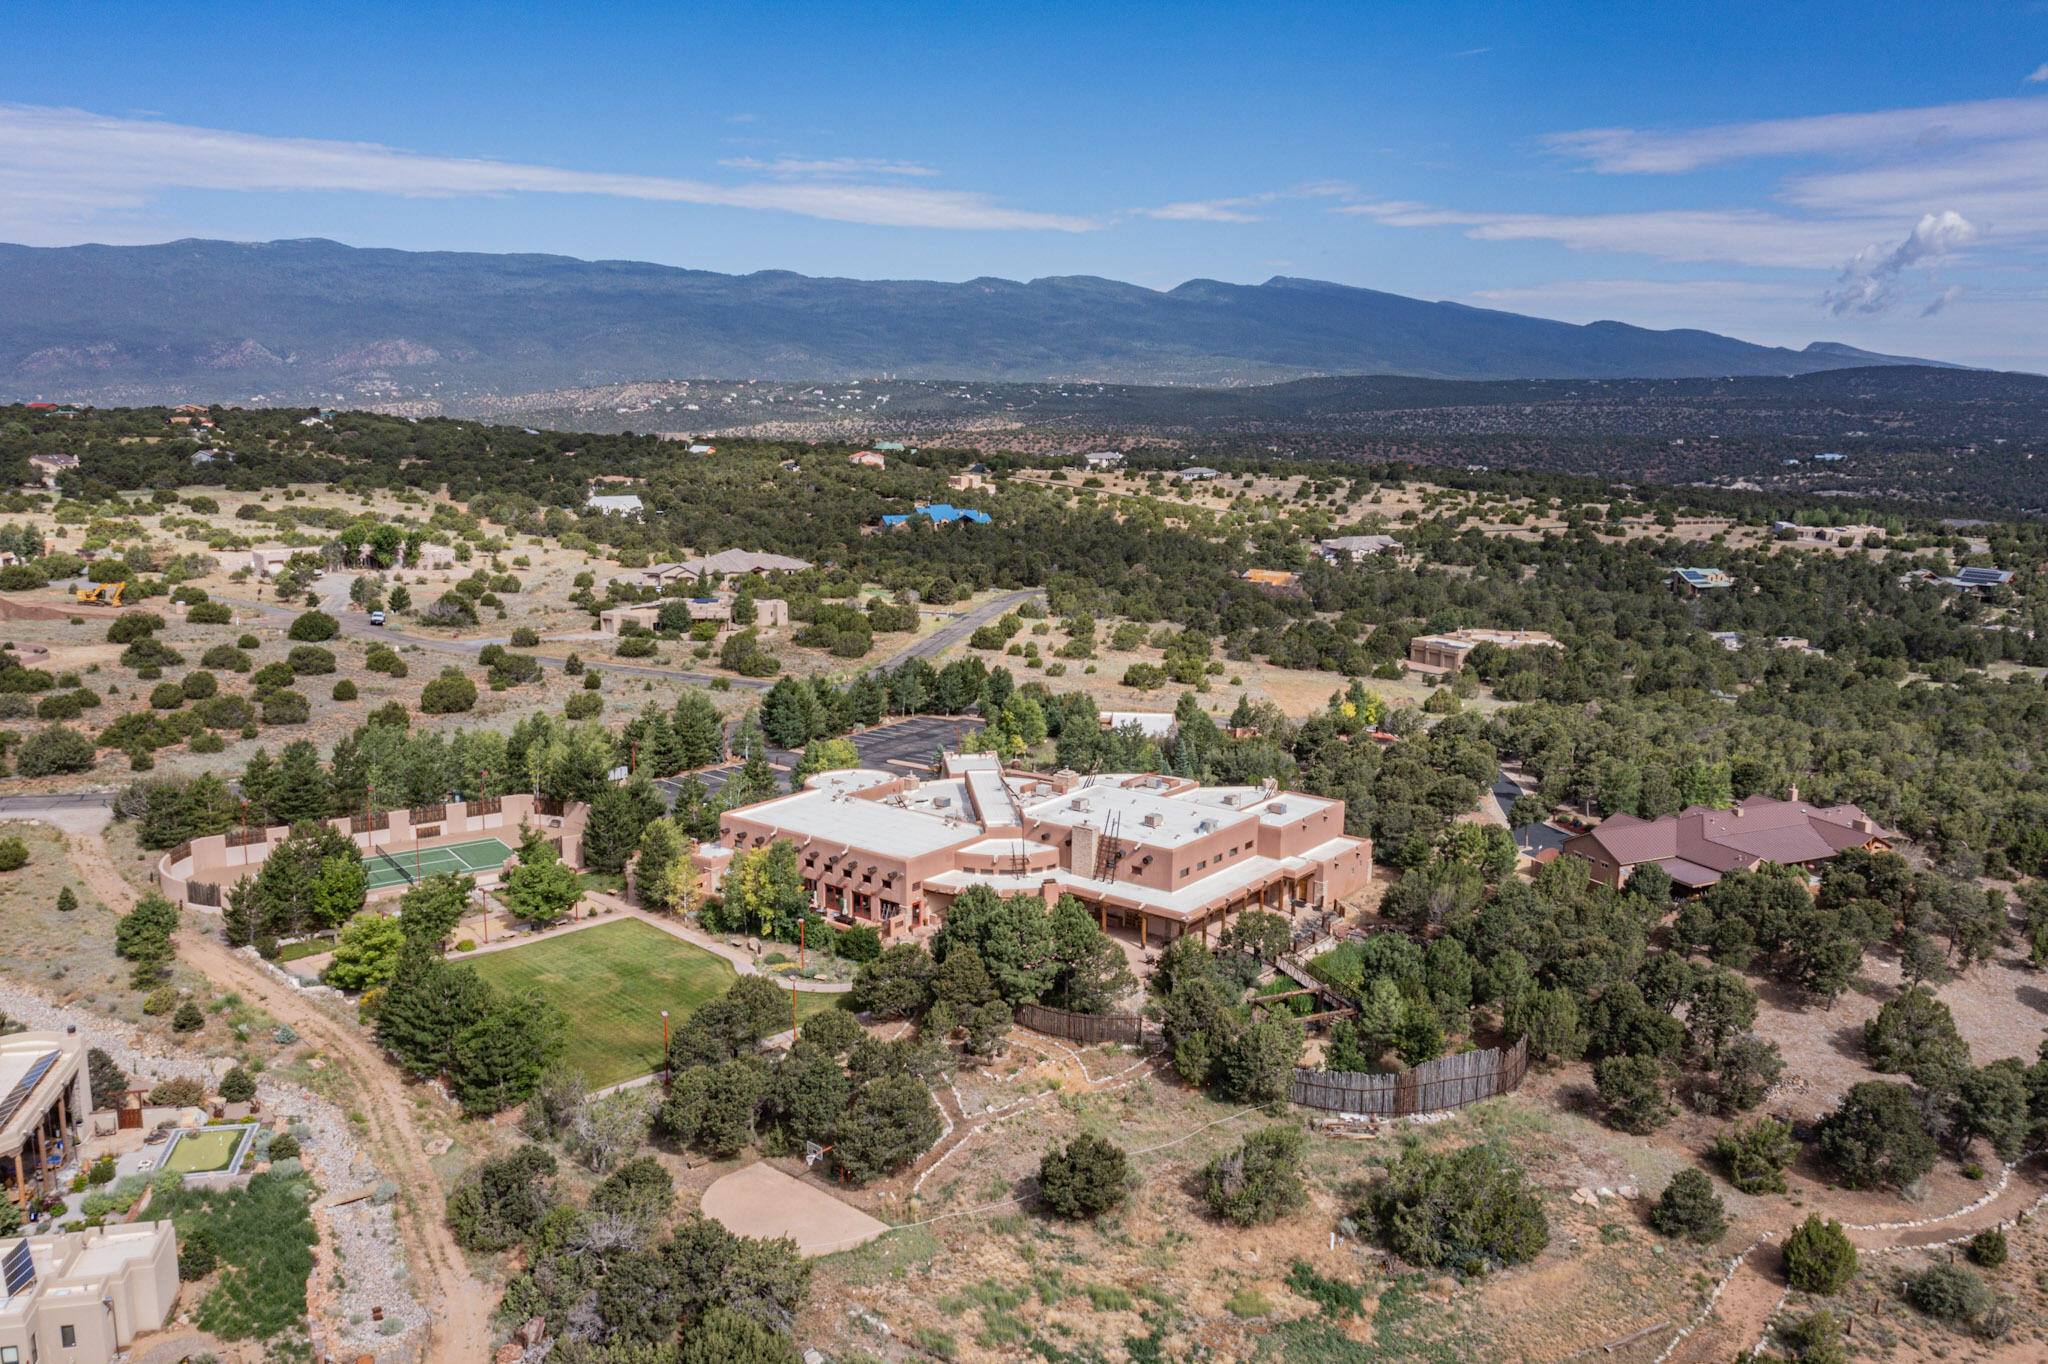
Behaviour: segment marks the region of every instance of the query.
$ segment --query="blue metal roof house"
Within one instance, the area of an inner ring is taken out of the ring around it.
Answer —
[[[910,514],[899,514],[885,515],[881,518],[883,525],[891,528],[903,525],[914,515],[925,516],[937,524],[952,524],[964,521],[980,524],[990,524],[992,520],[988,513],[975,509],[959,508],[947,503],[935,503]]]

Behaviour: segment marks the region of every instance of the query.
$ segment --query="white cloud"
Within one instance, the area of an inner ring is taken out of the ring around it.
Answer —
[[[1919,317],[1926,318],[1933,317],[1945,310],[1947,306],[1962,297],[1967,292],[1963,285],[1951,285],[1922,308]]]
[[[937,171],[915,163],[885,159],[847,157],[816,159],[784,157],[769,161],[751,157],[721,159],[718,164],[724,167],[762,172],[780,177],[846,178],[870,175],[925,177],[937,175]]]
[[[1551,240],[1571,250],[1639,254],[1677,262],[1721,262],[1760,266],[1815,269],[1834,268],[1876,237],[1897,230],[1883,222],[1829,222],[1794,218],[1764,210],[1739,208],[1657,210],[1621,213],[1571,214],[1468,212],[1406,201],[1343,204],[1330,210],[1401,227],[1459,227],[1475,241]]]
[[[2048,63],[2043,63],[2024,79],[2029,83],[2039,83],[2048,82]]]
[[[1600,128],[1561,132],[1540,139],[1548,149],[1587,162],[1593,171],[1610,174],[1683,173],[1718,164],[1756,158],[1935,153],[1958,144],[2048,135],[2048,99],[2008,98],[1918,108],[1838,114],[1721,125],[1678,131]]]
[[[956,229],[1086,231],[1101,225],[1087,217],[1009,208],[985,194],[888,184],[801,181],[724,184],[684,178],[593,172],[482,159],[433,156],[376,144],[274,137],[34,106],[0,106],[0,221],[44,221],[53,214],[88,221],[139,209],[173,190],[341,191],[410,197],[466,197],[532,193],[587,195],[792,213],[822,219],[873,225]]]
[[[1845,265],[1836,284],[1824,297],[1830,312],[1840,317],[1851,313],[1876,314],[1890,310],[1906,293],[1902,278],[1907,271],[1922,267],[1932,269],[1979,237],[1978,228],[1959,214],[1949,211],[1924,215],[1905,239],[1888,251],[1869,246]],[[1945,297],[1925,315],[1939,311],[1949,299]]]
[[[1193,221],[1219,223],[1250,223],[1262,221],[1261,215],[1246,211],[1251,206],[1270,200],[1270,195],[1172,203],[1141,211],[1144,215],[1155,219],[1171,221]]]

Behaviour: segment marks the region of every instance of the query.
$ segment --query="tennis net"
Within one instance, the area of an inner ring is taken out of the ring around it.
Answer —
[[[411,884],[414,880],[412,874],[386,852],[379,848],[378,856],[402,877],[406,883]]]

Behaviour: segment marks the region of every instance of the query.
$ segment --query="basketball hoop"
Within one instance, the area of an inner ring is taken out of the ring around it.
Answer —
[[[815,1166],[822,1156],[834,1148],[828,1146],[822,1146],[812,1141],[806,1141],[805,1146],[805,1159],[807,1167]]]

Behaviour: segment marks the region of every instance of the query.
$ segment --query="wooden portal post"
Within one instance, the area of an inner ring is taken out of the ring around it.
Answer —
[[[1141,909],[1138,913],[1138,924],[1141,949],[1149,945],[1149,920],[1147,914]]]

